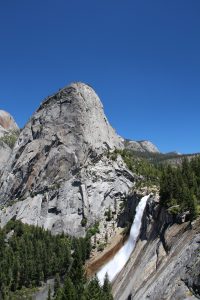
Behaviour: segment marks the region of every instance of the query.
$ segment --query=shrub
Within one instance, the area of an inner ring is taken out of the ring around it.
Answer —
[[[87,224],[87,219],[88,218],[84,217],[83,218],[81,221],[82,228],[83,226],[84,228]]]

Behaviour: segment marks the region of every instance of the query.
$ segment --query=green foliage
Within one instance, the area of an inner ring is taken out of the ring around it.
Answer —
[[[161,204],[169,208],[169,211],[173,214],[175,214],[189,210],[191,219],[196,219],[198,212],[198,206],[200,203],[200,157],[194,157],[190,162],[185,158],[181,166],[175,167],[168,165],[167,167],[163,167],[162,171],[162,175],[160,181],[160,198]]]
[[[49,285],[48,292],[48,296],[47,300],[51,300],[52,299],[51,296],[51,289]]]
[[[173,215],[176,215],[180,213],[181,211],[180,205],[172,205],[174,206],[171,206],[168,208],[168,212]]]
[[[87,218],[85,217],[83,217],[81,221],[82,228],[83,226],[84,228],[87,224]]]
[[[102,252],[104,249],[106,245],[105,243],[100,243],[97,248],[97,252],[98,251]]]
[[[60,277],[58,273],[56,273],[56,275],[54,285],[54,293],[56,294],[60,288],[61,286],[60,281]]]
[[[11,221],[2,229],[0,229],[0,298],[5,299],[10,298],[15,299],[15,295],[19,294],[24,288],[29,288],[38,287],[50,277],[55,277],[55,296],[57,300],[66,298],[62,298],[63,292],[60,286],[60,277],[68,276],[76,288],[76,295],[80,295],[84,289],[85,280],[83,267],[86,259],[89,258],[91,246],[89,237],[77,239],[68,237],[63,234],[55,236],[42,228],[32,226],[24,224],[19,221]]]
[[[54,299],[56,300],[60,300],[64,299],[63,290],[64,289],[60,288],[56,291]]]
[[[101,286],[97,277],[96,276],[88,282],[85,281],[85,278],[83,281],[84,275],[81,280],[80,276],[79,278],[79,282],[78,284],[78,280],[74,281],[71,276],[66,276],[65,279],[63,287],[58,289],[56,294],[54,298],[56,300],[78,300],[76,299],[85,300],[113,300],[111,288],[111,284],[110,283],[107,275],[106,274],[103,286]]]
[[[89,283],[87,289],[87,298],[85,299],[90,300],[100,300],[104,299],[103,296],[103,291],[101,287],[100,286],[98,278],[95,276]]]
[[[167,155],[156,153],[140,153],[129,150],[116,150],[110,154],[116,156],[120,154],[127,166],[131,171],[139,176],[135,186],[137,188],[144,186],[150,186],[155,185],[160,186],[160,194],[161,204],[167,207],[169,212],[175,215],[185,211],[189,211],[191,219],[195,219],[199,213],[200,201],[200,156],[193,157],[190,161],[184,156],[181,156],[182,164],[173,166],[171,165],[163,164],[163,162],[173,159],[180,158],[180,155],[173,153]]]
[[[95,222],[95,224],[91,227],[88,229],[87,234],[88,237],[94,236],[95,234],[99,233],[99,222]]]
[[[112,212],[110,206],[109,207],[107,211],[106,211],[104,215],[106,216],[106,221],[111,221],[112,219]]]
[[[198,155],[198,153],[194,154],[182,154],[182,155],[175,152],[165,153],[154,153],[146,151],[144,152],[136,151],[132,150],[128,149],[130,150],[124,150],[129,152],[133,155],[138,158],[147,160],[148,161],[154,165],[166,164],[170,164],[177,165],[183,160],[186,158],[194,157],[194,155]]]
[[[4,142],[6,144],[12,149],[14,146],[18,137],[18,132],[13,132],[11,133],[5,134],[4,136],[0,138],[0,141]]]
[[[38,289],[36,288],[23,288],[14,292],[10,292],[9,290],[9,294],[7,291],[7,299],[12,300],[20,300],[25,299],[32,300],[32,295],[38,291]],[[2,299],[6,299],[5,297]]]
[[[63,290],[63,295],[62,299],[65,300],[63,299],[71,300],[75,300],[77,299],[76,297],[76,293],[77,295],[75,287],[70,277],[68,275],[65,279]]]
[[[103,299],[106,300],[113,300],[112,291],[111,285],[109,281],[108,274],[106,273],[103,286]]]
[[[97,277],[96,275],[85,287],[85,290],[83,294],[84,296],[85,297],[80,299],[88,300],[113,300],[112,292],[111,289],[111,285],[108,278],[108,275],[106,274],[103,286],[101,286]]]
[[[120,154],[122,157],[127,166],[130,170],[131,171],[139,176],[142,176],[142,180],[138,178],[137,186],[138,188],[142,184],[146,186],[146,185],[150,185],[159,184],[160,171],[160,167],[157,166],[148,161],[145,157],[139,157],[134,151],[123,149],[125,150],[116,150],[112,153],[109,155],[115,155],[117,158],[117,154]]]

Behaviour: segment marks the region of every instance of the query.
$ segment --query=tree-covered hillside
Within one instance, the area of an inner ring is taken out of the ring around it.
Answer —
[[[84,264],[87,258],[89,258],[91,248],[89,235],[85,238],[78,239],[65,236],[65,234],[54,236],[48,231],[41,228],[23,224],[19,221],[10,221],[0,232],[0,298],[4,299],[20,299],[24,297],[21,293],[21,298],[14,296],[25,288],[39,287],[49,278],[56,277],[54,299],[59,300],[70,300],[81,299],[85,300],[100,299],[112,299],[111,290],[107,277],[103,287],[100,286],[96,277],[88,283],[84,273]],[[48,298],[52,299],[50,293]]]
[[[126,149],[125,152],[129,152],[130,153],[136,157],[145,159],[150,162],[157,165],[159,164],[163,164],[180,165],[183,161],[185,158],[190,160],[191,159],[200,155],[200,153],[186,154],[179,154],[175,152],[163,153],[155,153],[144,151],[146,152],[140,152]]]
[[[200,196],[200,157],[198,156],[189,161],[186,159],[184,159],[182,165],[175,167],[169,165],[163,169],[161,176],[160,183],[160,200],[163,205],[167,207],[172,207],[171,212],[178,213],[188,211],[191,219],[195,219],[199,212]]]
[[[120,154],[130,171],[138,175],[137,183],[140,187],[142,185],[146,186],[154,184],[159,184],[159,180],[160,176],[161,168],[158,164],[158,166],[148,161],[148,159],[144,157],[138,156],[138,153],[131,150],[125,150],[116,150],[113,152],[108,154],[112,160],[116,160],[118,154]]]
[[[118,150],[111,154],[111,158],[115,159],[118,154],[122,156],[129,169],[140,177],[137,180],[136,187],[139,187],[143,185],[149,186],[153,185],[157,185],[160,191],[160,203],[165,207],[169,208],[169,212],[176,214],[187,212],[190,219],[196,218],[200,212],[200,156],[198,155],[186,157],[186,156],[182,157],[182,163],[173,165],[168,163],[168,156],[164,164],[164,156],[162,160],[160,154],[154,154],[149,156],[141,155],[130,150]]]

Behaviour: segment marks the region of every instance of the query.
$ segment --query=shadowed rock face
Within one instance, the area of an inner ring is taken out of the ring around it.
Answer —
[[[110,150],[123,147],[122,139],[117,135],[106,119],[101,102],[91,87],[81,83],[74,83],[44,101],[25,127],[19,137],[1,181],[0,188],[0,202],[9,205],[0,218],[3,226],[10,219],[14,217],[27,223],[40,225],[51,230],[55,233],[63,231],[76,235],[83,235],[86,229],[81,226],[82,217],[87,218],[88,226],[104,214],[106,208],[114,202],[115,195],[125,198],[133,184],[134,179],[132,174],[127,170],[122,160],[118,158],[115,162],[109,159],[106,154]]]
[[[199,268],[200,264],[200,220],[196,220],[191,225],[189,221],[181,224],[176,223],[177,220],[164,209],[160,207],[159,203],[152,200],[147,205],[146,211],[143,217],[143,225],[141,231],[141,235],[136,247],[129,261],[124,269],[119,275],[115,282],[113,287],[115,300],[128,300],[126,299],[143,300],[147,299],[152,300],[168,299],[170,300],[179,299],[196,299],[200,297],[200,282],[199,278],[200,274]]]

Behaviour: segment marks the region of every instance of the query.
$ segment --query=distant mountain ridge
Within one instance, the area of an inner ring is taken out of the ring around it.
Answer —
[[[124,140],[124,145],[126,149],[132,150],[136,152],[143,152],[156,153],[160,153],[160,152],[156,146],[151,142],[146,140],[136,141],[131,140],[127,139]]]

